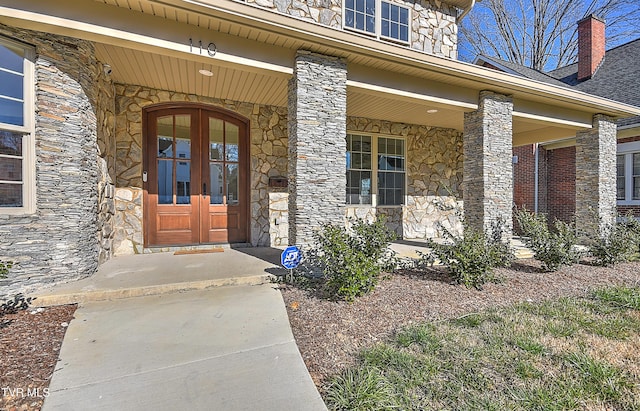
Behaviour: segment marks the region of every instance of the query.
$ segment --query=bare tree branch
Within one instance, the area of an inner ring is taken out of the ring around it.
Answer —
[[[484,54],[543,71],[549,70],[570,64],[575,61],[577,53],[577,21],[591,14],[595,14],[607,22],[607,49],[639,37],[640,37],[640,7],[637,0],[507,0],[486,0],[478,3],[460,28],[461,40],[461,48],[474,55]]]

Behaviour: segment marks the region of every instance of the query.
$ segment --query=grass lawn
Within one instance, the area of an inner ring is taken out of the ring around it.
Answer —
[[[506,309],[498,309],[466,315],[457,319],[422,324],[403,329],[392,339],[359,353],[358,365],[333,378],[323,396],[330,409],[349,410],[376,410],[391,409],[414,410],[573,410],[640,410],[640,287],[616,287],[601,290],[584,299],[569,298],[534,304],[522,304]]]

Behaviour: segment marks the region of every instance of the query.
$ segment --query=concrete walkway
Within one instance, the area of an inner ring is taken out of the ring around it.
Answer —
[[[50,395],[45,401],[43,410],[265,410],[327,410],[300,356],[290,328],[282,296],[270,281],[273,276],[287,273],[279,265],[281,250],[273,248],[226,248],[221,252],[180,255],[169,253],[148,254],[114,258],[101,266],[92,277],[46,289],[36,296],[35,305],[80,303],[67,331],[50,387]],[[416,250],[425,248],[421,241],[399,241],[391,246],[402,257],[417,257]]]
[[[43,410],[327,410],[308,373],[291,332],[282,296],[264,277],[279,270],[272,261],[278,261],[280,249],[226,250],[220,253],[187,255],[155,254],[116,258],[103,265],[95,276],[48,290],[37,302],[75,299],[82,301],[67,331]],[[220,287],[221,284],[243,284]]]

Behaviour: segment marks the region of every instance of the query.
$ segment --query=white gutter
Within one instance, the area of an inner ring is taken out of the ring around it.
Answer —
[[[471,10],[474,7],[475,3],[476,0],[471,0],[471,2],[468,7],[464,9],[461,15],[457,17],[457,23],[459,24],[462,20]]]

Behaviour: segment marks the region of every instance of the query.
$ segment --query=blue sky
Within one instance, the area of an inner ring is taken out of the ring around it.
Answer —
[[[640,0],[618,0],[623,3],[612,13],[606,16],[607,28],[607,43],[606,48],[609,49],[636,39],[640,38]],[[461,36],[459,47],[459,59],[465,61],[473,61],[475,57]],[[476,17],[487,15],[487,10],[482,1],[477,3],[469,15],[462,22],[463,26],[468,25],[470,16],[474,15]],[[513,5],[515,0],[504,0],[507,8]],[[583,9],[585,9],[591,1],[584,1]],[[624,21],[627,16],[631,16],[626,23]],[[583,16],[583,10],[579,10],[580,16]],[[606,0],[595,0],[600,3]],[[578,18],[571,18],[577,21]]]

